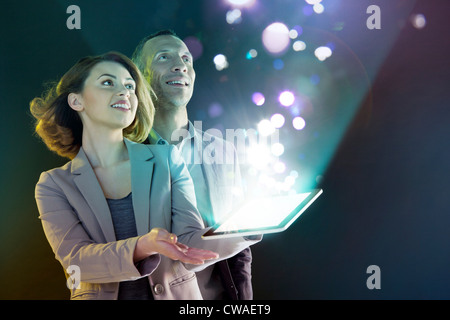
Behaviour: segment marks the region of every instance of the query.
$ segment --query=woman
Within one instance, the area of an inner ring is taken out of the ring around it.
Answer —
[[[71,160],[64,166],[42,173],[36,187],[36,199],[45,234],[56,256],[67,273],[79,267],[80,285],[71,286],[71,299],[202,299],[195,277],[196,265],[205,267],[217,260],[219,254],[223,260],[253,243],[239,238],[228,241],[200,241],[205,230],[196,206],[193,184],[183,161],[173,146],[155,146],[140,144],[147,137],[152,125],[154,108],[150,98],[150,89],[133,63],[120,53],[108,53],[101,56],[84,58],[77,62],[43,98],[34,98],[29,108],[36,119],[36,132],[51,150]],[[191,248],[187,246],[207,248],[214,251]]]

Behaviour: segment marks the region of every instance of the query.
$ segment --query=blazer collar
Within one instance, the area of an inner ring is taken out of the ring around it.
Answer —
[[[124,139],[130,157],[131,167],[132,195],[134,212],[138,235],[143,235],[149,231],[149,207],[150,189],[153,172],[154,164],[151,160],[154,156],[150,149],[144,145],[138,144],[126,139]],[[107,242],[116,240],[110,211],[106,200],[100,185],[93,169],[82,147],[76,157],[72,161],[72,166],[71,171],[74,176],[74,181],[96,217]]]
[[[142,144],[138,144],[125,139],[126,144],[129,152],[131,164],[132,195],[134,212],[138,235],[143,235],[150,231],[150,193],[154,167],[153,154],[148,146]]]
[[[149,148],[138,147],[142,145],[137,143],[136,143],[124,137],[124,141],[127,148],[129,154],[130,160],[143,161],[147,161],[153,158],[153,154]],[[82,146],[80,149],[76,157],[72,160],[71,173],[74,174],[80,174],[88,170],[92,169],[92,168]]]

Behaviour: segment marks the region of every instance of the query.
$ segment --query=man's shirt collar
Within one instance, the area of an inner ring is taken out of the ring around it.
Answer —
[[[150,144],[168,145],[170,143],[169,142],[162,138],[157,131],[153,128],[152,129],[148,137]],[[194,137],[196,133],[195,132],[193,124],[189,120],[188,123],[188,134],[181,142],[176,145],[180,145],[187,142],[186,141]]]

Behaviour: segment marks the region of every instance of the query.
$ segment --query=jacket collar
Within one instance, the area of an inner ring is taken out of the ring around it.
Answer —
[[[139,144],[132,141],[124,137],[124,141],[127,148],[129,154],[130,160],[143,161],[147,161],[153,158],[153,154],[149,148],[136,147],[141,144]],[[76,157],[72,160],[71,173],[76,175],[84,172],[87,170],[93,170],[86,155],[82,146],[80,149]]]
[[[169,144],[169,142],[162,138],[158,132],[153,128],[152,128],[148,137],[149,139],[149,143],[152,144]],[[191,139],[193,136],[195,141],[201,141],[201,136],[198,132],[190,120],[188,120],[188,134],[183,140]]]
[[[149,148],[126,139],[124,139],[129,154],[131,165],[132,195],[134,212],[137,228],[138,235],[143,235],[149,231],[149,208],[150,188],[154,165],[154,161],[151,161],[154,156]],[[76,157],[72,161],[72,166],[71,171],[74,176],[74,181],[96,217],[105,237],[106,241],[116,241],[110,210],[100,185],[93,169],[82,147]]]

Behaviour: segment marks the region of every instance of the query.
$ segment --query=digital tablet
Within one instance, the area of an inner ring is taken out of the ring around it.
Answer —
[[[281,232],[287,229],[324,191],[321,189],[315,189],[308,192],[300,193],[292,195],[257,198],[248,201],[222,221],[216,224],[201,237],[206,240],[211,239],[226,238],[236,236],[246,236]]]

